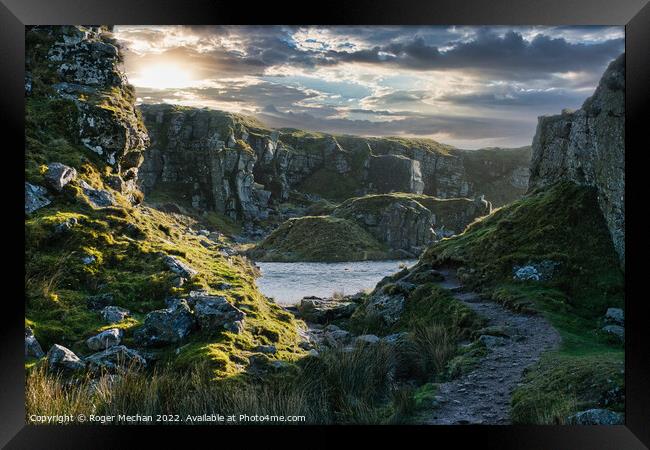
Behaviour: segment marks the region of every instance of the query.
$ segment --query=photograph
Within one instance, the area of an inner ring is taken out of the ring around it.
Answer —
[[[25,422],[36,425],[238,425],[255,424],[284,425],[621,425],[625,423],[625,26],[301,25],[29,25],[25,27],[25,201]]]

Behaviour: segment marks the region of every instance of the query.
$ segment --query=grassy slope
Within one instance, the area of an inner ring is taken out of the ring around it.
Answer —
[[[600,325],[599,318],[603,316],[607,307],[623,307],[624,280],[593,190],[564,183],[517,201],[474,223],[461,235],[441,241],[428,249],[422,260],[443,264],[452,264],[463,267],[464,282],[516,309],[530,309],[542,312],[560,332],[563,342],[559,351],[547,354],[527,375],[524,383],[513,395],[513,422],[546,423],[561,422],[569,413],[604,404],[602,391],[615,390],[622,386],[623,354],[622,346],[612,342],[598,331]],[[550,259],[561,264],[551,280],[546,282],[513,282],[513,265]],[[615,402],[607,407],[621,410],[622,404]]]
[[[381,259],[386,259],[386,248],[359,226],[349,220],[325,216],[307,216],[299,218],[290,219],[282,224],[261,243],[252,250],[250,254],[254,259],[262,261],[347,261]]]
[[[171,295],[183,295],[193,289],[202,288],[222,294],[247,313],[245,332],[239,336],[226,332],[211,336],[195,334],[179,352],[176,364],[207,362],[221,376],[231,375],[243,369],[242,364],[256,345],[274,343],[280,352],[273,358],[293,360],[303,353],[297,346],[296,322],[279,307],[267,301],[256,289],[253,268],[242,257],[227,258],[202,246],[198,237],[184,232],[189,225],[197,229],[194,219],[183,215],[169,214],[144,206],[134,207],[120,194],[104,184],[104,176],[111,173],[112,168],[78,142],[76,108],[73,102],[52,97],[52,84],[58,81],[57,76],[45,63],[47,50],[52,40],[35,33],[27,33],[27,55],[32,62],[33,92],[26,99],[26,129],[25,172],[27,181],[41,184],[48,162],[62,162],[76,168],[80,178],[96,188],[110,190],[119,203],[116,207],[96,209],[89,205],[76,181],[66,186],[61,194],[52,194],[53,202],[25,219],[25,255],[26,325],[30,325],[45,351],[54,343],[63,344],[82,355],[89,353],[83,340],[106,327],[99,315],[86,307],[86,297],[100,293],[113,293],[117,305],[130,309],[135,315],[119,325],[125,329],[125,343],[130,346],[132,333],[141,323],[147,312],[165,307],[164,298]],[[196,279],[180,288],[172,287],[172,274],[162,262],[163,254],[176,255],[201,273]],[[119,115],[122,108],[132,107],[131,87],[99,91],[96,99],[79,97],[81,101],[95,101]],[[55,226],[73,218],[78,221],[67,233],[55,233]],[[206,221],[222,231],[223,220],[213,217]],[[84,265],[80,259],[86,254],[95,256],[95,263]],[[223,281],[233,285],[233,289],[221,292],[218,287]]]

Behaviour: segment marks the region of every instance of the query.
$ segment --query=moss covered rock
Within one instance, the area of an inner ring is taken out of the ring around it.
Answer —
[[[249,256],[260,261],[350,261],[384,259],[388,257],[387,248],[376,240],[372,235],[353,222],[345,219],[328,216],[307,216],[286,221],[261,243],[249,251]]]

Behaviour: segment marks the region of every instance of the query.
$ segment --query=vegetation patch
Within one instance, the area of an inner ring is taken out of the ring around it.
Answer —
[[[282,224],[261,243],[248,252],[254,260],[265,261],[325,261],[330,262],[387,259],[387,249],[367,232],[353,222],[343,219],[326,216],[307,216],[299,218],[290,219]]]
[[[522,385],[514,391],[512,402],[515,423],[563,423],[567,416],[578,411],[598,406],[620,411],[624,395],[622,344],[601,333],[602,319],[608,307],[624,307],[624,277],[593,190],[570,183],[560,183],[548,189],[535,192],[473,223],[463,234],[435,243],[424,253],[423,260],[438,265],[452,265],[458,267],[458,274],[464,284],[483,293],[510,308],[523,312],[543,314],[559,332],[562,338],[561,347],[556,351],[546,354],[541,362],[531,368]],[[514,275],[517,267],[538,264],[551,261],[552,272],[538,280],[517,280]],[[599,400],[601,393],[611,391],[617,393],[618,400]]]

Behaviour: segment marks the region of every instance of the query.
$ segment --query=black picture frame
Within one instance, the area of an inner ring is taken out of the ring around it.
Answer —
[[[4,168],[17,178],[21,176],[19,148],[24,147],[24,25],[44,24],[349,24],[580,25],[626,25],[626,195],[628,199],[626,241],[626,334],[626,424],[622,426],[530,426],[376,427],[345,427],[348,432],[371,433],[380,439],[406,431],[404,445],[441,445],[443,438],[458,447],[473,441],[473,448],[606,449],[635,449],[650,446],[650,370],[645,307],[646,297],[633,289],[643,286],[645,272],[643,266],[647,231],[642,229],[645,194],[643,182],[643,154],[648,148],[644,138],[650,100],[650,5],[647,0],[523,0],[365,1],[347,2],[337,0],[315,5],[307,2],[284,2],[246,3],[218,0],[0,0],[0,76],[3,136],[2,141]],[[3,325],[0,329],[1,366],[0,385],[0,443],[8,448],[78,448],[129,447],[133,436],[184,439],[187,445],[198,446],[197,431],[218,435],[220,446],[224,435],[235,432],[243,434],[241,439],[263,435],[265,440],[287,439],[287,428],[265,427],[177,427],[39,426],[25,425],[24,370],[21,340],[23,336],[24,304],[20,300],[20,239],[11,237],[17,249],[13,264],[16,275],[7,275],[6,282],[16,286],[16,293],[3,298]],[[6,194],[5,221],[13,217],[18,229],[13,236],[21,236],[23,214],[19,194],[20,180],[13,180],[11,193]],[[302,440],[338,445],[333,432],[341,427],[294,427],[306,435]]]

